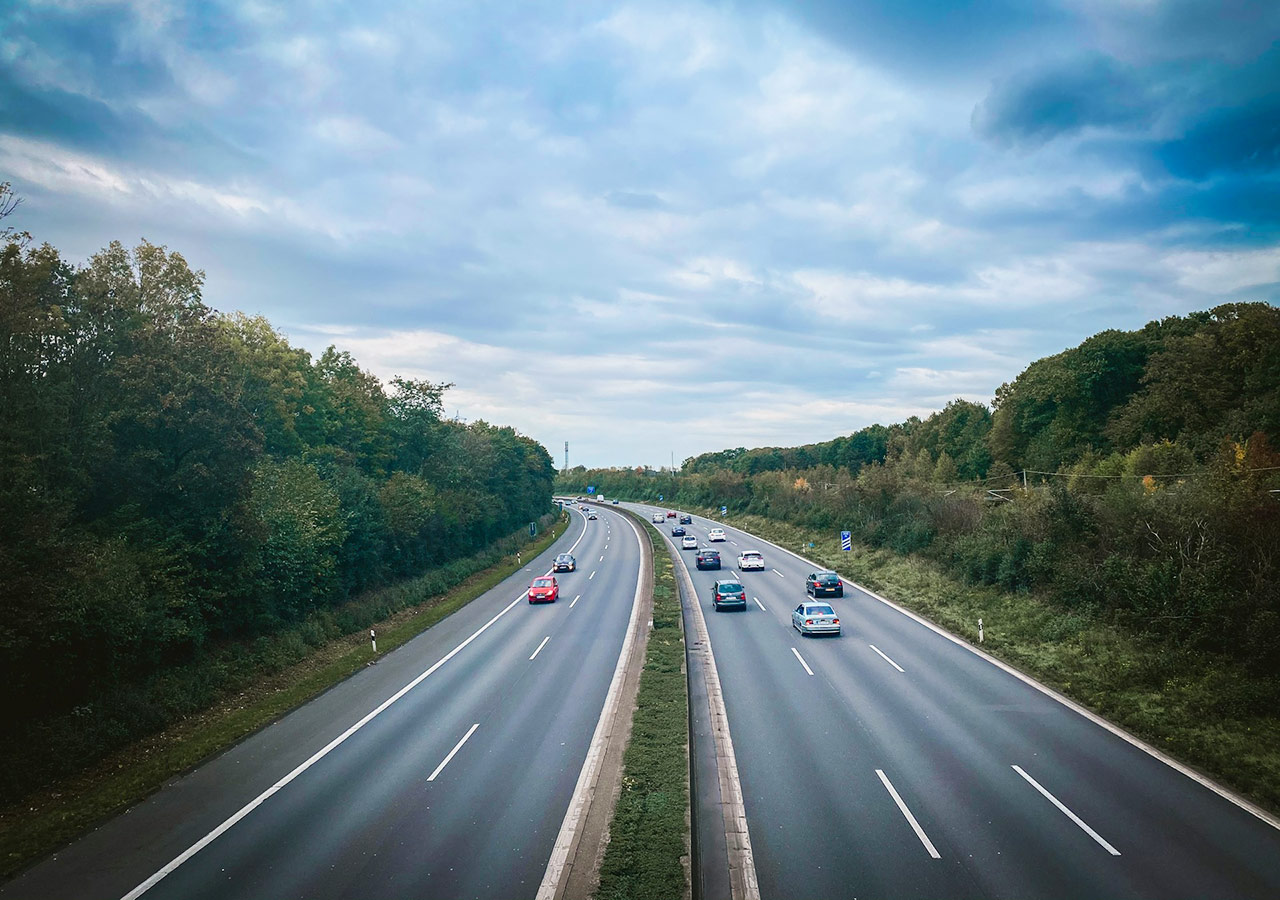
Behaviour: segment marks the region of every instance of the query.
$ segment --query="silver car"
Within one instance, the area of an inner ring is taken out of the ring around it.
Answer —
[[[834,610],[829,604],[817,602],[806,602],[798,605],[792,613],[792,621],[793,627],[804,635],[815,634],[832,634],[839,636],[841,632],[840,621]]]
[[[698,549],[698,541],[695,535],[685,535],[682,539],[681,545],[683,549]]]

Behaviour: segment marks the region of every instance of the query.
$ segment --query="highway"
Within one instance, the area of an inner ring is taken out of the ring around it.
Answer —
[[[814,566],[728,525],[727,542],[707,543],[712,520],[696,517],[687,531],[722,553],[723,571],[696,571],[692,550],[679,551],[699,595],[725,700],[761,896],[769,900],[856,898],[1189,898],[1280,898],[1280,830],[930,627],[846,582],[844,598],[831,600],[845,629],[840,637],[802,637],[790,624],[790,611],[806,598],[804,579]],[[751,598],[746,612],[713,612],[707,593],[718,577],[740,580]],[[742,549],[762,550],[767,569],[739,574],[735,566]],[[659,507],[632,505],[647,518]],[[675,518],[658,527],[669,537]]]
[[[601,507],[596,522],[575,511],[568,532],[521,571],[402,647],[23,874],[0,889],[2,898],[197,900],[201,898],[533,898],[537,892],[598,723],[632,613],[642,558],[637,532],[620,513]],[[524,593],[532,577],[548,572],[553,556],[572,547],[579,571],[560,574],[561,598],[554,604],[529,605]]]

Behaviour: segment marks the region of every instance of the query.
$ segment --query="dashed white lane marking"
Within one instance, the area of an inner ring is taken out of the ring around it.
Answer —
[[[434,781],[440,773],[477,729],[479,723],[475,723],[471,727],[458,743],[454,747],[427,779],[428,782]]]
[[[876,769],[875,771],[902,813],[932,858],[941,859],[940,855],[890,781],[882,770]]]
[[[905,671],[895,662],[874,645],[867,645],[900,673]]]
[[[735,546],[738,546],[736,541],[734,541],[730,540],[729,542]]]
[[[581,595],[577,595],[570,604],[570,608],[574,608],[573,607],[576,603],[580,599]]]
[[[810,668],[795,647],[790,648],[793,653],[808,674],[813,677],[814,673]]]
[[[603,561],[604,557],[602,554],[599,558],[599,561]]]
[[[531,661],[536,658],[536,657],[547,643],[549,640],[550,636],[546,636],[543,640],[538,646],[533,653],[529,658],[530,662]]]
[[[780,577],[786,577],[780,571],[776,569],[772,569],[773,572]]]
[[[597,573],[594,571],[589,575],[589,579],[587,580],[591,580],[591,579],[595,577],[593,576]]]
[[[1028,774],[1019,765],[1012,765],[1013,769],[1073,822],[1090,836],[1110,854],[1114,856],[1122,855],[1117,849],[1104,839],[1094,830]]]
[[[760,602],[758,598],[754,597],[752,599],[762,611],[767,611],[764,605]]]

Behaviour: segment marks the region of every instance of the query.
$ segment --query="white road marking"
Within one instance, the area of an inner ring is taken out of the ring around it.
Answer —
[[[867,645],[887,662],[901,673],[905,671],[902,668],[874,645]]]
[[[792,646],[791,650],[797,659],[804,668],[808,675],[813,676],[814,673],[801,656],[796,648]]]
[[[1035,780],[1018,765],[1013,765],[1012,768],[1023,778],[1052,803],[1073,822],[1090,836],[1110,854],[1114,856],[1122,855],[1115,848]]]
[[[775,568],[776,569],[772,569],[773,572],[780,577],[786,577],[780,571]]]
[[[385,701],[251,801],[124,896],[121,900],[136,900],[195,855],[339,746],[446,663],[518,604],[527,599],[527,590],[523,590],[514,600],[461,643]],[[567,552],[572,552],[586,535],[586,527]]]
[[[594,576],[596,573],[594,570],[589,576],[589,580],[590,580],[595,577]]]
[[[580,599],[581,595],[577,595],[573,600],[570,605],[570,608],[574,608],[573,607],[576,603]]]
[[[940,855],[921,827],[916,819],[899,795],[895,788],[882,770],[876,769],[875,771],[897,805],[932,858],[941,859]]]
[[[737,542],[735,541],[730,540],[729,542],[734,545],[737,546]]]
[[[478,727],[479,723],[475,723],[458,742],[427,779],[428,782],[434,781],[440,773],[453,758]]]
[[[763,604],[762,604],[757,597],[752,597],[753,601],[757,604],[762,611],[767,611]]]
[[[531,662],[539,653],[547,643],[549,640],[550,636],[546,636],[543,640],[538,646],[534,653],[528,658]]]
[[[602,554],[599,558],[599,561],[603,561],[604,557]]]
[[[552,900],[560,891],[571,848],[579,835],[579,827],[595,789],[609,736],[616,723],[627,663],[639,630],[640,601],[643,584],[639,567],[643,562],[642,534],[639,527],[632,523],[632,531],[636,538],[640,559],[631,617],[610,685],[566,814],[559,831],[541,883],[536,894],[536,900]]]

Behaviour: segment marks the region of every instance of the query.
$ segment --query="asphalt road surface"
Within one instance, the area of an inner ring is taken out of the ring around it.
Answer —
[[[680,551],[698,591],[722,684],[762,897],[771,900],[854,898],[1140,898],[1201,900],[1280,897],[1280,831],[1104,728],[919,622],[846,583],[844,598],[830,600],[844,626],[841,637],[803,637],[791,627],[790,612],[806,598],[804,577],[815,569],[770,544],[726,526],[728,541],[707,543],[710,520],[697,517],[687,531],[722,553],[723,571],[697,571],[691,550]],[[741,580],[749,597],[747,612],[713,612],[708,594],[716,578]],[[745,548],[763,551],[767,568],[739,574],[736,554]],[[657,507],[635,505],[647,518]]]
[[[637,534],[619,513],[601,507],[596,522],[576,513],[567,534],[517,574],[396,651],[0,888],[2,898],[123,898],[164,872],[143,894],[147,900],[217,898],[532,898],[537,891],[589,747],[628,626],[642,560]],[[560,574],[561,596],[556,604],[529,605],[523,593],[532,577],[548,572],[554,555],[573,546],[579,570]],[[165,868],[193,847],[199,849],[168,872]]]

